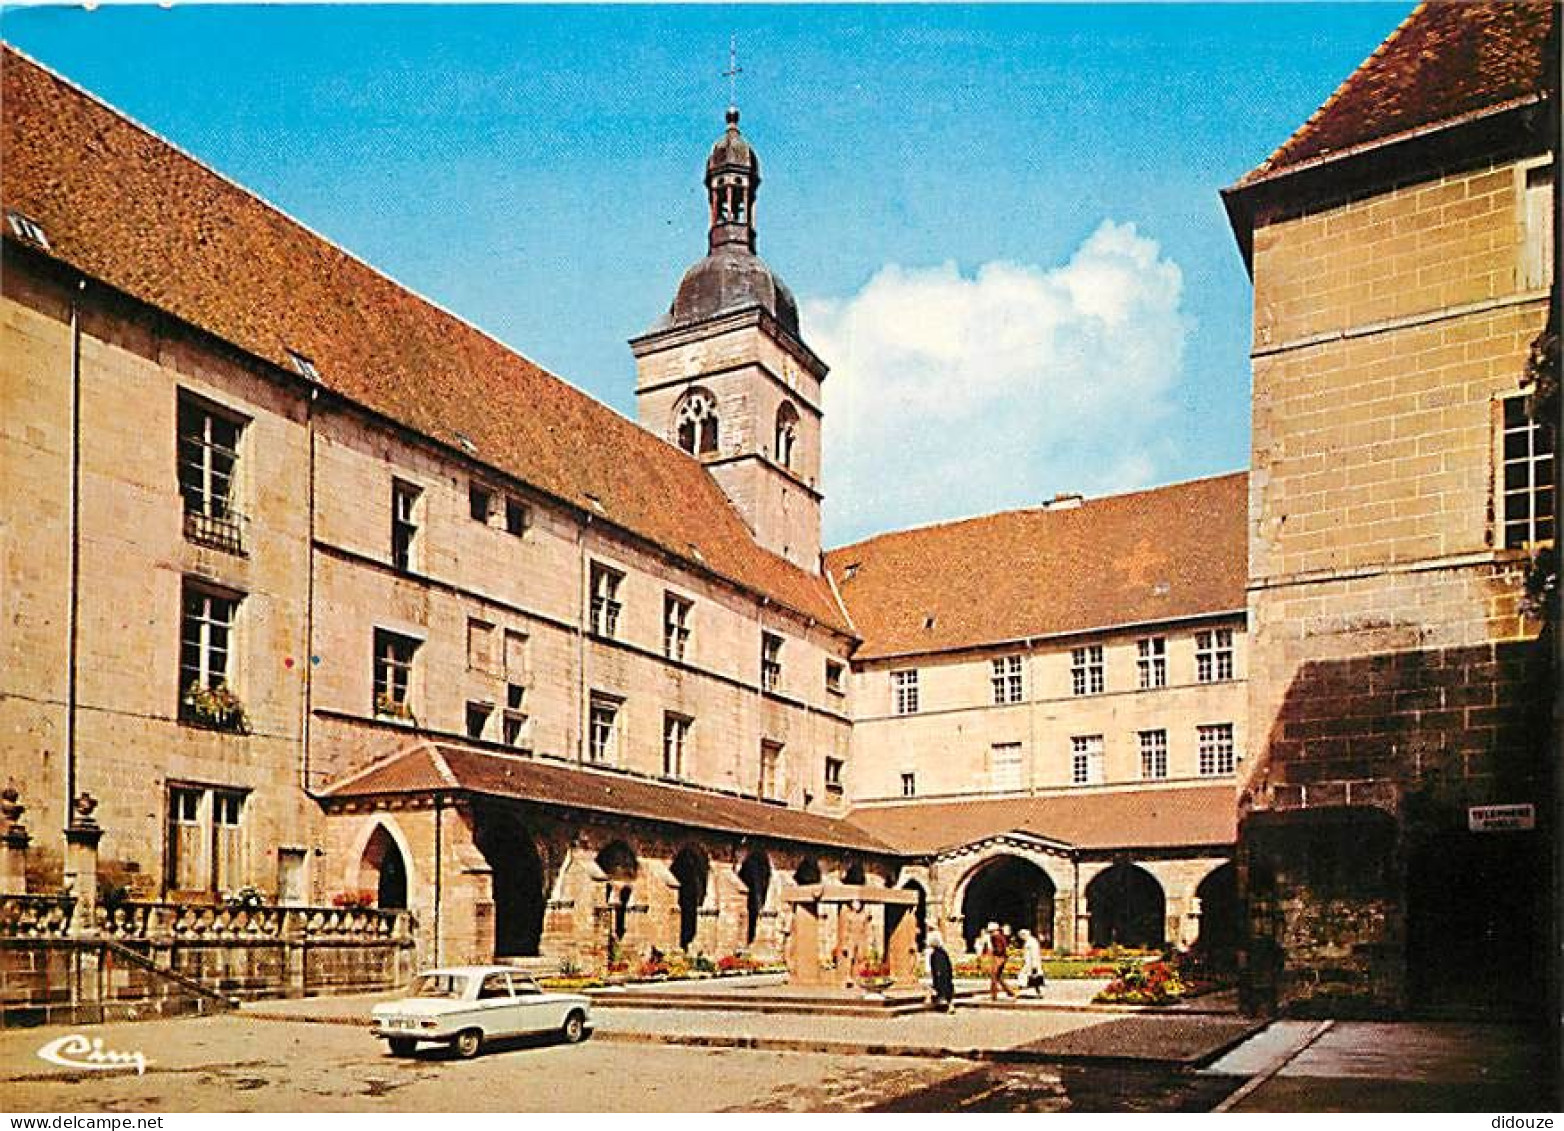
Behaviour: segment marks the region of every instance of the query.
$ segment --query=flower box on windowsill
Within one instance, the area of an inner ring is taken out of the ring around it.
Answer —
[[[382,694],[375,699],[375,714],[377,718],[410,726],[416,726],[416,718],[410,707],[406,703]]]
[[[180,703],[180,721],[189,725],[227,733],[248,734],[250,730],[249,723],[243,704],[228,686],[221,683],[212,688],[195,683],[186,688]]]

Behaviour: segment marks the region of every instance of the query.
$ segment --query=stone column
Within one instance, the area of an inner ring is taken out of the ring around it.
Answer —
[[[19,791],[13,786],[0,790],[0,822],[3,822],[4,832],[0,836],[0,895],[25,895],[27,891],[26,854],[31,838],[20,819],[25,810],[20,801]]]
[[[104,831],[92,816],[98,802],[89,793],[83,792],[73,801],[73,821],[65,830],[66,849],[64,868],[65,888],[76,900],[72,921],[71,934],[77,936],[96,935],[98,845]]]

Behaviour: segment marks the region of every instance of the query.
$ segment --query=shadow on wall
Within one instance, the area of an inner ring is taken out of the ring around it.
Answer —
[[[1238,871],[1245,907],[1241,962],[1242,1001],[1248,1012],[1324,1016],[1537,1014],[1555,983],[1548,962],[1554,910],[1551,846],[1555,780],[1550,757],[1551,639],[1387,654],[1305,663],[1287,691],[1254,785],[1241,800]],[[1535,828],[1474,833],[1467,826],[1471,806],[1530,804]]]

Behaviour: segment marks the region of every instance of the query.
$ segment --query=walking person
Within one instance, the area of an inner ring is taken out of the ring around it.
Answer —
[[[1008,956],[1009,944],[1008,933],[996,923],[991,922],[986,932],[986,943],[988,950],[989,985],[991,1001],[997,1001],[998,994],[1001,989],[1012,999],[1016,999],[1018,995],[1005,979],[1005,967]]]
[[[1035,990],[1037,997],[1043,998],[1043,989],[1046,985],[1041,942],[1032,931],[1023,927],[1019,933],[1021,938],[1023,963],[1019,980],[1021,987]]]
[[[928,964],[934,1000],[937,1007],[948,1013],[954,1013],[954,986],[952,961],[944,946],[941,934],[937,931],[930,931],[928,935]]]

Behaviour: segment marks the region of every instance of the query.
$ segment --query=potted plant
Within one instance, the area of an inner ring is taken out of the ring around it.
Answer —
[[[384,718],[416,725],[416,719],[409,705],[404,701],[388,693],[382,692],[375,697],[375,713],[377,717]]]
[[[181,716],[186,721],[210,729],[242,734],[249,733],[249,723],[244,706],[232,689],[222,682],[210,687],[194,681],[185,690],[181,700]]]

